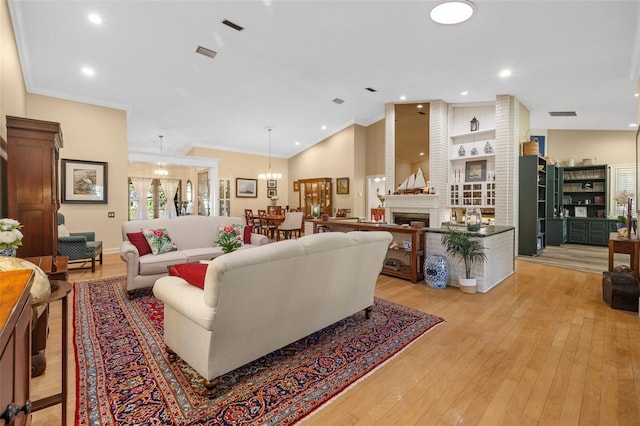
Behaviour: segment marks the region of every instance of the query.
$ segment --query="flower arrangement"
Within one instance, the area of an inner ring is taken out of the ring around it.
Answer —
[[[279,197],[275,195],[270,197],[271,201],[275,201],[274,202],[278,200],[279,198]]]
[[[623,205],[623,206],[628,203],[628,198],[632,198],[635,194],[630,191],[624,190],[623,191],[619,191],[616,195],[615,200],[617,205]]]
[[[218,243],[224,253],[228,253],[232,252],[241,246],[241,243],[238,238],[238,234],[236,233],[236,229],[232,226],[226,226],[219,232]]]
[[[15,249],[22,245],[22,241],[23,235],[20,230],[23,226],[16,220],[8,218],[0,219],[0,251],[10,249]]]
[[[385,198],[383,195],[379,194],[377,196],[380,201],[380,207],[383,207],[384,206]]]

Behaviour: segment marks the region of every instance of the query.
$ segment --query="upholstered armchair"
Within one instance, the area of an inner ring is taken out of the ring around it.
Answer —
[[[284,220],[278,227],[278,232],[282,234],[285,239],[290,239],[294,234],[298,237],[301,237],[301,232],[303,220],[303,212],[287,212]]]
[[[101,265],[103,263],[102,250],[102,241],[95,241],[95,232],[78,232],[70,233],[66,230],[64,214],[58,213],[58,254],[67,256],[69,260],[68,263],[85,263],[91,260],[91,270],[95,273],[95,264],[97,256]]]

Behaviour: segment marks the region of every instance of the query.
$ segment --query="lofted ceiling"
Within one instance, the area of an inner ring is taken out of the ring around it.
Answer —
[[[636,123],[640,45],[638,29],[640,6],[639,0],[476,1],[477,13],[466,23],[449,26],[432,23],[428,17],[433,1],[403,0],[354,1],[300,0],[191,1],[187,0],[131,1],[8,0],[28,92],[127,110],[129,152],[159,153],[158,135],[163,133],[165,154],[184,154],[194,145],[268,155],[268,126],[272,126],[272,156],[288,158],[353,123],[367,126],[384,117],[384,103],[417,101],[441,99],[449,103],[492,101],[498,93],[516,96],[530,110],[532,129],[632,130],[629,124]],[[213,59],[194,52],[199,45],[217,52]],[[577,117],[550,117],[550,111],[576,111]],[[97,26],[88,20],[89,13],[99,13],[103,22]],[[221,23],[225,18],[245,28],[240,32]],[[95,75],[89,78],[80,71],[85,65],[94,69]],[[509,78],[500,78],[497,73],[506,68],[513,70]]]

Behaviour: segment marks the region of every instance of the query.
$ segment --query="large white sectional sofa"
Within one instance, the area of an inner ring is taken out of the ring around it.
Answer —
[[[176,354],[203,376],[207,390],[211,393],[215,386],[215,378],[362,310],[369,314],[374,302],[374,288],[392,237],[390,233],[377,231],[365,232],[359,231],[346,233],[323,233],[308,235],[296,240],[286,240],[245,251],[238,251],[221,256],[209,262],[204,279],[204,289],[199,288],[176,276],[161,277],[153,288],[154,295],[164,303],[164,340],[172,360]]]
[[[129,221],[123,223],[121,228],[123,241],[120,251],[120,256],[127,264],[127,290],[130,297],[138,289],[152,287],[158,278],[168,275],[167,268],[172,265],[211,259],[222,254],[222,250],[217,244],[219,227],[244,223],[243,219],[238,217],[188,215],[179,217]],[[166,229],[169,236],[176,245],[178,250],[156,255],[150,253],[140,257],[137,247],[129,241],[127,234],[141,231],[143,229]],[[251,244],[244,244],[239,250],[250,248],[268,243],[268,238],[262,234],[251,233]]]

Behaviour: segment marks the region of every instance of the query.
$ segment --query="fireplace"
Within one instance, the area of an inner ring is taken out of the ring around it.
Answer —
[[[430,217],[429,213],[419,213],[397,212],[393,212],[393,222],[398,225],[409,224],[413,221],[423,222],[425,227],[429,227],[429,217]]]

